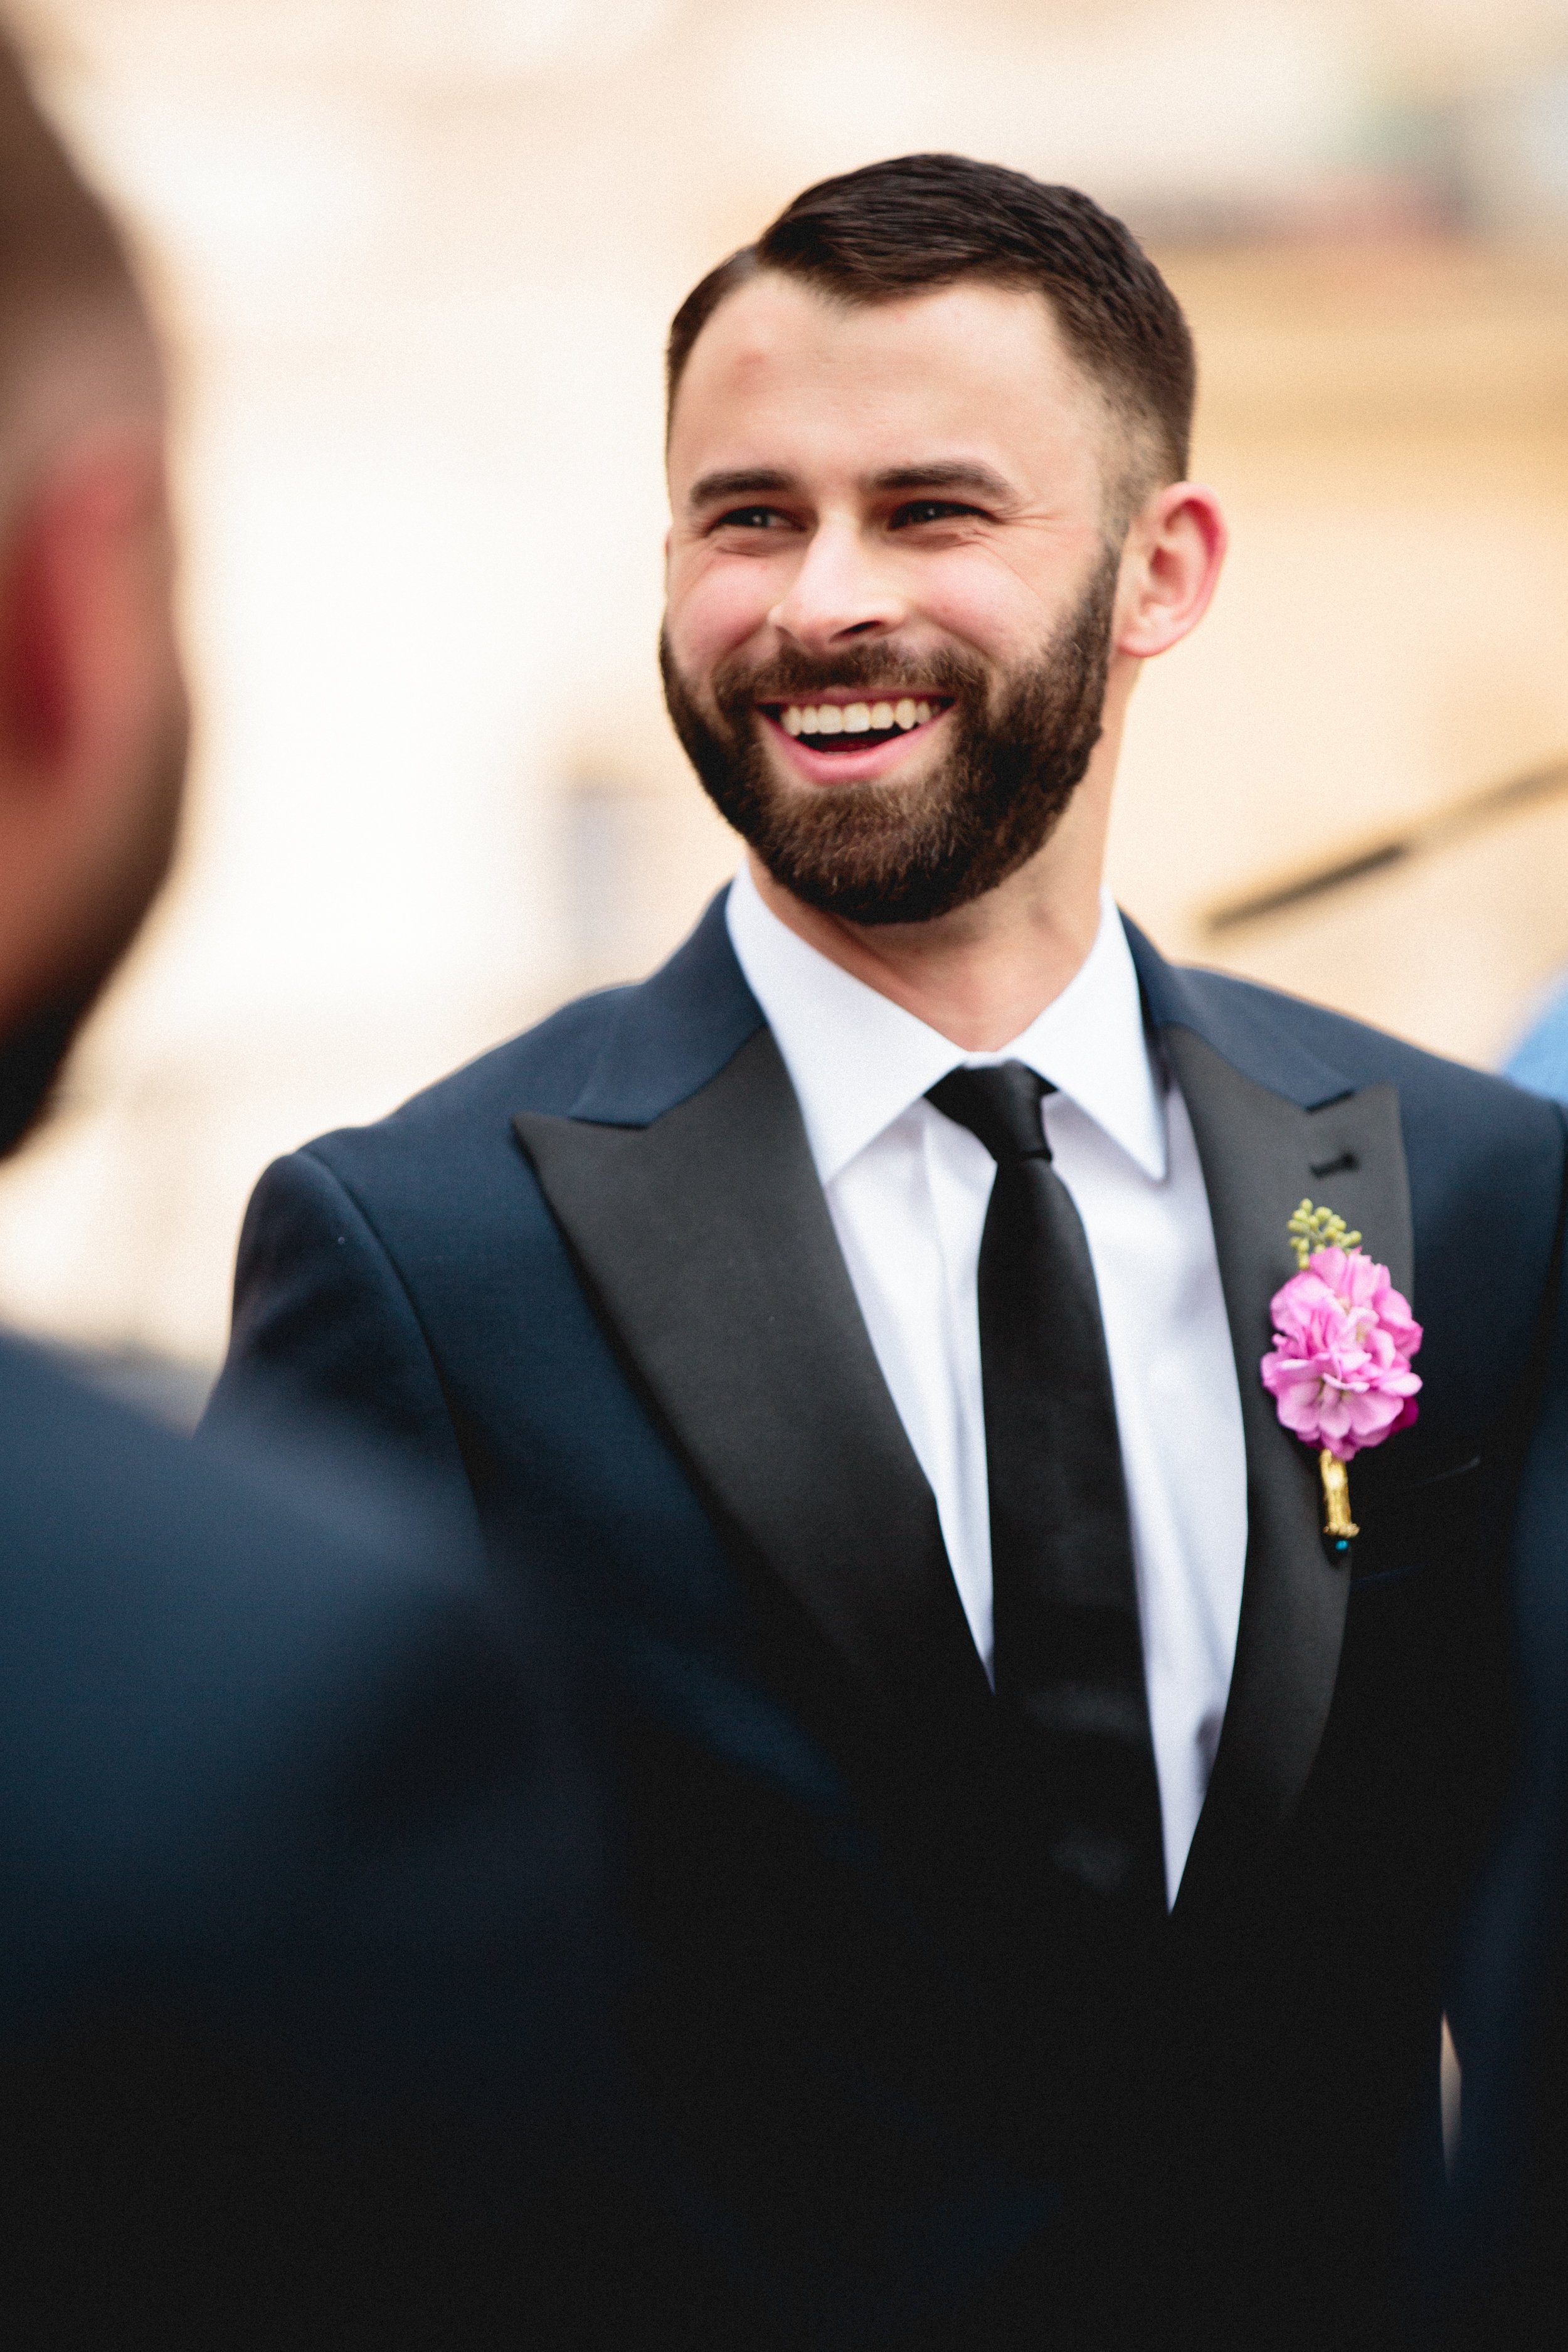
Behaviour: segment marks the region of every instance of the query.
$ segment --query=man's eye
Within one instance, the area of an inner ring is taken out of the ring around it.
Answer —
[[[979,510],[973,507],[956,502],[927,499],[910,502],[900,508],[890,519],[890,529],[900,529],[949,520],[957,517],[976,514]]]
[[[712,528],[735,528],[746,530],[763,530],[784,527],[786,520],[778,510],[761,506],[753,506],[729,510],[718,518]]]

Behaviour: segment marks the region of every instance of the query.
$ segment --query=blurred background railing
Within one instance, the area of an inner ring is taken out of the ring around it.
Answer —
[[[658,700],[661,333],[689,284],[812,177],[911,147],[954,147],[1083,184],[1142,230],[1191,310],[1204,364],[1198,466],[1228,505],[1235,551],[1215,612],[1192,644],[1151,669],[1135,702],[1112,856],[1119,894],[1165,947],[1327,999],[1460,1057],[1496,1059],[1568,956],[1568,795],[1536,793],[1447,842],[1215,931],[1212,912],[1568,752],[1568,0],[32,0],[12,11],[59,110],[132,219],[177,352],[187,633],[201,711],[194,808],[176,888],[75,1059],[57,1124],[0,1181],[0,1311],[74,1343],[204,1369],[221,1352],[233,1242],[247,1189],[266,1160],[323,1127],[367,1118],[580,988],[647,970],[733,866],[733,845],[687,776]]]

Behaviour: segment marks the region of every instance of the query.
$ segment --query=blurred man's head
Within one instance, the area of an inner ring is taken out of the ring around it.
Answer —
[[[1142,661],[1194,625],[1212,589],[1224,536],[1213,499],[1184,483],[1194,394],[1193,345],[1177,302],[1129,232],[1081,194],[956,157],[932,154],[877,164],[804,193],[762,236],[700,282],[674,320],[668,351],[671,530],[663,663],[670,715],[707,790],[779,884],[805,904],[860,923],[929,921],[990,890],[1036,855],[1065,814]]]
[[[0,37],[0,1150],[11,1147],[37,1115],[77,1024],[136,929],[170,862],[184,762],[186,707],[172,619],[172,553],[163,466],[163,393],[154,342],[121,239],[39,112],[13,53]]]

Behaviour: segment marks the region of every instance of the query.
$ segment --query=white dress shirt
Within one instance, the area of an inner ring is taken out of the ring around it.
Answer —
[[[981,1658],[992,1672],[992,1571],[977,1300],[977,1259],[995,1165],[980,1141],[922,1098],[954,1066],[1021,1059],[1054,1085],[1042,1114],[1055,1168],[1071,1193],[1086,1231],[1103,1318],[1129,1501],[1149,1706],[1162,1805],[1168,1895],[1173,1902],[1207,1785],[1232,1677],[1247,1537],[1246,1467],[1239,1394],[1206,1196],[1185,1103],[1152,1061],[1131,950],[1109,894],[1093,949],[1072,982],[1020,1036],[995,1054],[970,1054],[809,947],[768,908],[743,866],[727,899],[728,931],[742,971],[767,1019],[800,1101],[808,1143],[875,1352],[917,1459],[932,1488],[954,1580]]]

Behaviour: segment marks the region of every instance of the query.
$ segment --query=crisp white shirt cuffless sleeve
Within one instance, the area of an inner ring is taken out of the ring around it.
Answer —
[[[768,1021],[799,1099],[811,1152],[876,1355],[916,1456],[932,1489],[952,1572],[980,1656],[992,1671],[992,1574],[975,1271],[994,1166],[980,1141],[924,1101],[925,1090],[959,1065],[1023,1060],[1055,1086],[1043,1112],[1053,1160],[1082,1218],[1100,1293],[1127,1485],[1170,1899],[1173,1902],[1208,1783],[1234,1665],[1247,1538],[1246,1465],[1240,1401],[1206,1194],[1184,1101],[1151,1059],[1131,950],[1109,894],[1093,950],[1068,986],[1018,1038],[996,1054],[972,1055],[822,956],[772,914],[743,866],[728,897],[728,930],[741,967]]]

